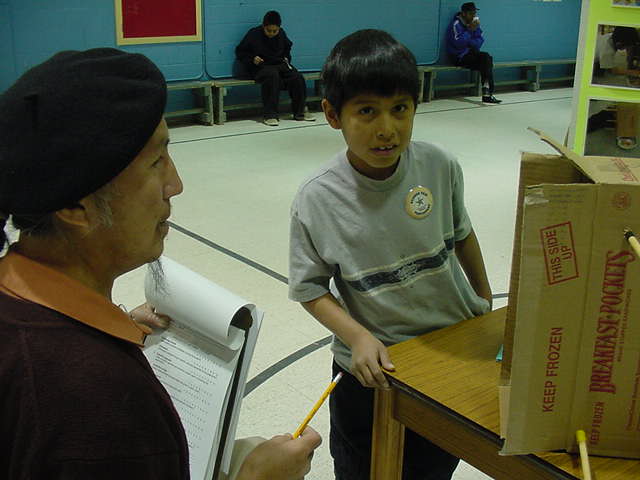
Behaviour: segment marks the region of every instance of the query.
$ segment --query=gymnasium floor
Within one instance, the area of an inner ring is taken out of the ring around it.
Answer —
[[[282,119],[279,127],[265,127],[256,118],[230,121],[224,125],[209,127],[194,125],[172,128],[170,150],[184,183],[184,193],[173,200],[172,228],[166,243],[166,255],[253,302],[266,312],[250,373],[249,392],[244,401],[238,431],[239,436],[269,436],[294,430],[329,382],[331,357],[328,345],[328,331],[314,320],[298,305],[287,299],[288,249],[288,214],[290,204],[299,182],[345,146],[340,132],[329,128],[321,113],[315,113],[318,122],[311,123]],[[521,151],[552,153],[551,149],[525,128],[534,125],[562,142],[570,123],[572,89],[550,89],[536,92],[511,92],[498,95],[504,102],[498,106],[484,106],[475,98],[450,98],[419,105],[415,119],[413,139],[440,143],[456,154],[465,172],[466,204],[482,248],[497,307],[505,305],[509,278],[519,160]],[[325,439],[315,456],[309,480],[333,480],[331,459],[328,450],[328,410],[325,403],[311,424]],[[121,278],[116,285],[114,300],[131,308],[144,301],[142,284],[144,272],[140,269]],[[458,480],[485,479],[489,477],[462,463],[454,478]]]

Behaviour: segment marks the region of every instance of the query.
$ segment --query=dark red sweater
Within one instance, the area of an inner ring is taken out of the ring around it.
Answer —
[[[0,479],[54,480],[59,479],[180,480],[189,478],[188,449],[184,431],[168,395],[153,373],[139,347],[96,330],[53,310],[0,293]]]

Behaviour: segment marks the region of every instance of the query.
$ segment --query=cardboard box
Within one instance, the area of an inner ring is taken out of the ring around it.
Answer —
[[[536,130],[542,139],[561,152],[561,156],[524,153],[522,157],[518,206],[500,393],[502,434],[505,439],[502,454],[521,454],[560,449],[575,451],[575,431],[585,429],[590,454],[640,459],[640,261],[624,237],[624,229],[629,228],[640,235],[640,159],[601,157],[581,157]]]

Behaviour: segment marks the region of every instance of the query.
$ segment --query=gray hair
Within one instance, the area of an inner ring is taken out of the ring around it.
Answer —
[[[15,229],[19,230],[22,235],[33,236],[45,236],[59,233],[56,223],[54,221],[55,212],[48,212],[43,214],[15,214],[11,215],[11,221]],[[99,225],[108,228],[113,227],[113,216],[111,206],[111,201],[116,190],[112,184],[108,183],[92,194],[92,197],[98,213],[98,217]]]

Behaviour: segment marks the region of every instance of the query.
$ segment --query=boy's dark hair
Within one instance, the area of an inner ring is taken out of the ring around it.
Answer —
[[[616,49],[623,49],[640,43],[640,39],[637,29],[632,27],[616,26],[613,31],[612,36],[612,40]]]
[[[339,115],[344,104],[352,98],[362,93],[370,93],[386,96],[391,96],[397,93],[406,93],[412,96],[416,106],[417,104],[420,82],[415,57],[407,48],[386,32],[379,30],[367,29],[355,32],[342,39],[335,45],[327,59],[322,71],[322,78],[324,90],[324,96]]]
[[[282,22],[280,14],[276,11],[268,11],[264,16],[262,24],[263,26],[274,25],[278,26],[279,27],[281,26]]]

